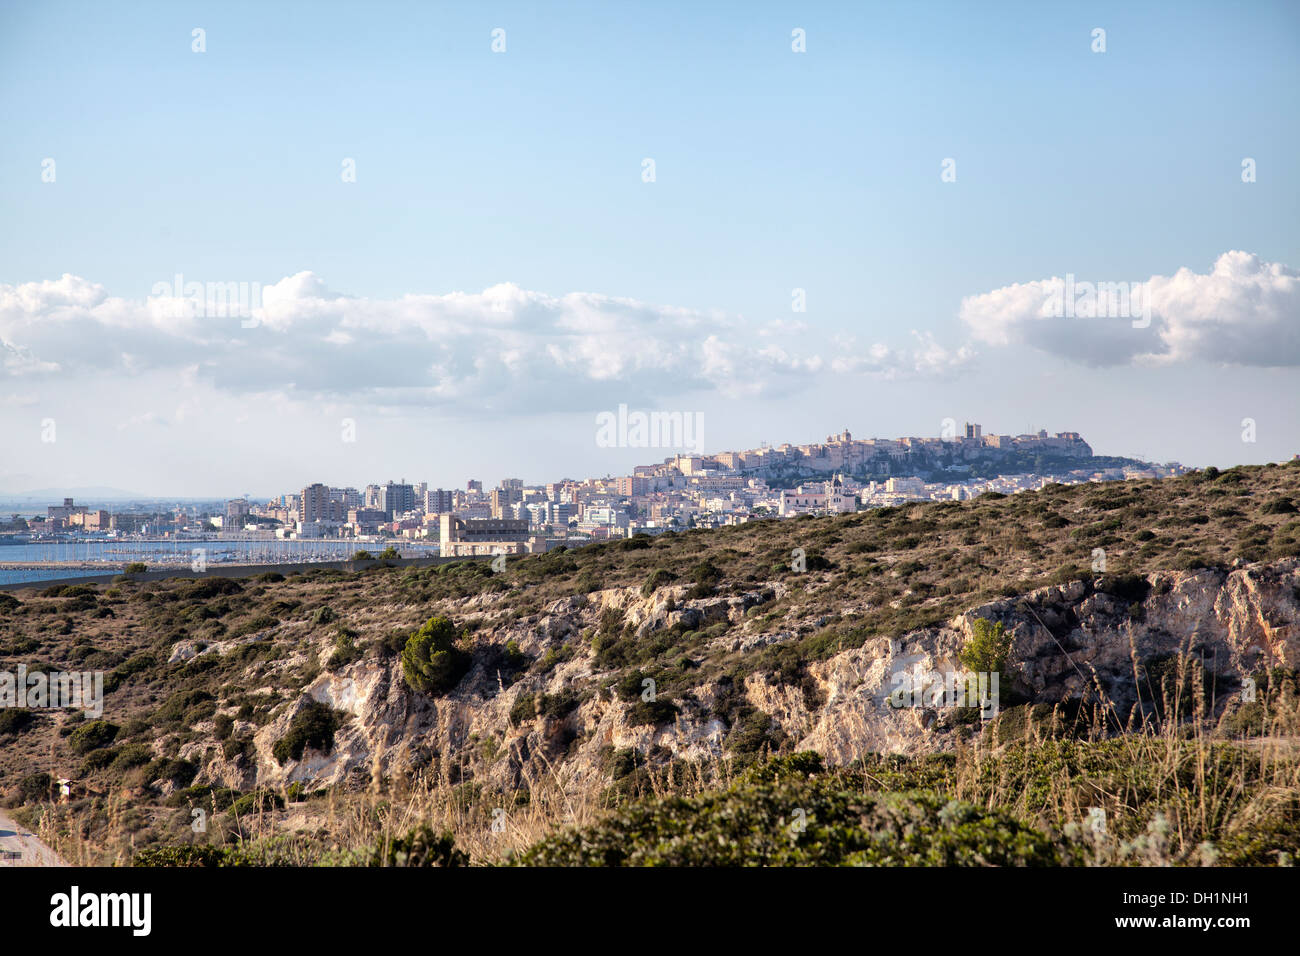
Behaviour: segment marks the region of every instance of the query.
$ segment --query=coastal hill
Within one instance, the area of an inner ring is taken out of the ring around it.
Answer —
[[[1041,491],[647,536],[489,563],[178,580],[35,588],[0,596],[0,670],[104,672],[101,716],[29,707],[0,710],[0,789],[16,817],[72,862],[354,862],[399,861],[564,863],[729,862],[1021,863],[1124,862],[1279,864],[1299,853],[1296,671],[1300,660],[1300,463],[1195,472],[1176,478],[1047,487]],[[997,702],[944,694],[946,674],[997,675]]]

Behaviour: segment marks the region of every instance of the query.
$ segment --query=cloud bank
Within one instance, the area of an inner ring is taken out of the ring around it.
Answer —
[[[973,356],[971,349],[946,350],[924,335],[913,349],[876,344],[853,354],[836,345],[832,357],[786,347],[778,338],[806,346],[810,337],[801,322],[752,325],[720,312],[655,305],[626,298],[579,292],[557,297],[503,283],[480,292],[373,299],[338,294],[312,272],[302,272],[260,289],[222,290],[214,300],[210,287],[164,281],[145,301],[111,297],[103,287],[71,274],[52,281],[0,286],[0,376],[34,382],[107,374],[177,371],[234,394],[284,394],[389,407],[418,406],[517,412],[579,411],[620,401],[658,403],[691,392],[716,392],[731,397],[770,397],[797,392],[812,376],[866,374],[886,378],[947,377]]]
[[[1170,277],[1156,276],[1139,283],[1120,283],[1125,286],[1137,286],[1131,301],[1141,301],[1145,315],[1115,307],[1114,297],[1096,296],[1097,308],[1080,310],[1066,318],[1055,307],[1062,299],[1067,280],[1057,277],[1008,286],[962,299],[959,315],[977,341],[995,345],[1026,345],[1063,358],[1095,366],[1168,364],[1194,361],[1256,367],[1294,367],[1300,365],[1300,274],[1282,264],[1267,262],[1248,252],[1228,251],[1219,257],[1208,275],[1184,267]]]

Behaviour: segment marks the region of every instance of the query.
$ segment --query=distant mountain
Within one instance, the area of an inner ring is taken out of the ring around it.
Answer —
[[[98,486],[32,489],[18,492],[0,492],[0,500],[47,500],[51,503],[56,503],[66,497],[77,499],[116,500],[141,500],[156,497],[110,487]]]

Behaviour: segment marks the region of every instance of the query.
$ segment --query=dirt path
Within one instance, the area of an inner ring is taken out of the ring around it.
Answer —
[[[62,866],[66,865],[56,854],[33,834],[0,811],[0,866]]]

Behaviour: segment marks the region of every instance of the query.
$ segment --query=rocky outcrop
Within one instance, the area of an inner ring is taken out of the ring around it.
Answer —
[[[253,758],[209,761],[198,780],[246,789],[301,781],[315,787],[385,775],[425,772],[453,782],[472,779],[489,786],[515,786],[555,774],[578,785],[604,777],[609,748],[698,760],[721,756],[729,729],[712,711],[723,688],[707,680],[679,698],[676,717],[658,725],[634,721],[636,707],[614,693],[615,675],[601,673],[587,637],[601,627],[605,612],[621,613],[620,628],[642,640],[665,628],[699,631],[724,620],[735,625],[719,639],[720,649],[750,653],[829,624],[826,614],[807,621],[783,618],[771,632],[759,628],[748,612],[784,595],[784,587],[774,583],[740,595],[689,600],[685,587],[664,587],[647,597],[630,587],[557,600],[532,617],[482,628],[478,639],[502,647],[510,640],[533,659],[568,646],[577,650],[542,674],[530,673],[512,684],[480,660],[452,693],[435,699],[408,691],[397,659],[365,659],[316,677],[301,696],[255,733]],[[1051,704],[1073,701],[1107,702],[1122,719],[1140,716],[1153,700],[1152,683],[1171,661],[1199,665],[1217,693],[1212,708],[1225,706],[1246,677],[1269,667],[1300,667],[1300,560],[1290,559],[1223,571],[1208,570],[1072,582],[971,608],[943,626],[876,638],[807,665],[804,686],[792,686],[761,670],[749,674],[740,690],[746,703],[770,717],[774,727],[800,749],[818,751],[834,764],[872,752],[920,753],[957,746],[960,723],[948,719],[950,699],[898,697],[906,675],[920,675],[928,693],[943,686],[943,675],[961,672],[959,656],[979,618],[1003,624],[1012,641],[1001,700]],[[310,699],[346,713],[329,754],[308,750],[299,761],[277,762],[272,749]],[[582,689],[566,708],[523,707],[524,695],[558,697]],[[491,608],[478,596],[465,602],[465,611]],[[313,649],[323,658],[330,649],[324,643]]]

